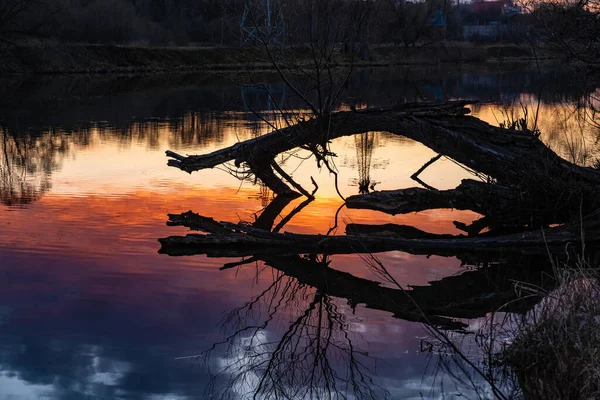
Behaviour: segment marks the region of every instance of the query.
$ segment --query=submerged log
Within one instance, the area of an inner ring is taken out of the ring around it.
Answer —
[[[364,224],[348,223],[346,226],[346,232],[348,235],[367,236],[401,237],[407,239],[442,239],[457,238],[458,236],[447,234],[435,234],[423,231],[412,226],[404,225],[390,224],[374,225]]]
[[[465,252],[491,253],[496,252],[517,252],[529,254],[546,254],[549,248],[562,249],[568,243],[576,245],[581,242],[581,234],[582,230],[596,233],[585,237],[586,243],[592,244],[600,241],[600,213],[596,213],[582,225],[575,223],[543,230],[530,231],[497,236],[425,238],[407,238],[396,236],[379,236],[375,235],[363,236],[358,235],[332,236],[270,232],[247,225],[215,221],[211,218],[202,217],[190,211],[179,215],[169,215],[171,225],[182,225],[206,232],[209,234],[189,234],[185,236],[175,236],[159,239],[161,246],[159,252],[173,256],[205,254],[210,257],[238,257],[295,254],[339,254],[374,253],[399,250],[414,254],[439,255],[455,255]],[[546,243],[545,247],[539,243]]]
[[[538,195],[532,196],[531,189],[519,186],[506,187],[501,185],[468,179],[464,179],[457,188],[446,190],[432,190],[420,188],[412,188],[374,192],[346,197],[346,206],[351,209],[370,209],[393,215],[410,213],[433,209],[445,209],[468,210],[478,213],[485,217],[468,226],[459,222],[454,222],[457,227],[472,236],[478,234],[485,228],[489,228],[497,234],[504,233],[512,233],[528,226],[535,229],[559,222],[563,222],[572,216],[572,203],[567,202],[550,207],[550,202],[539,201]]]

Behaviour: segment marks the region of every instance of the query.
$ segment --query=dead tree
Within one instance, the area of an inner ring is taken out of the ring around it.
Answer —
[[[464,229],[471,235],[477,234],[486,227],[503,234],[536,229],[570,221],[580,213],[589,214],[597,210],[596,189],[600,183],[600,171],[575,165],[561,158],[544,144],[534,132],[494,127],[476,118],[467,115],[469,100],[438,103],[410,103],[394,107],[333,113],[326,118],[314,118],[206,155],[182,156],[169,151],[167,155],[172,158],[168,164],[190,173],[232,161],[238,166],[245,164],[268,186],[280,196],[300,196],[284,180],[302,193],[311,197],[273,160],[277,154],[300,147],[321,155],[329,141],[339,137],[373,131],[386,131],[418,141],[441,155],[452,159],[483,176],[483,181],[467,180],[455,189],[444,191],[415,188],[358,195],[346,199],[349,207],[374,209],[392,214],[412,212],[436,208],[456,208],[476,211],[486,218]]]

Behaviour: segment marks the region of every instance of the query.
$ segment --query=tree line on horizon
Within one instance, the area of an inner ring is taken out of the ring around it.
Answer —
[[[268,25],[272,28],[283,27],[281,40],[286,44],[305,44],[311,41],[303,26],[314,24],[314,13],[323,11],[323,3],[342,25],[351,3],[361,3],[362,10],[368,9],[368,23],[362,33],[369,44],[392,44],[404,46],[426,45],[445,39],[457,39],[461,37],[461,23],[490,23],[490,17],[483,14],[474,16],[465,10],[466,1],[446,0],[239,0],[0,0],[0,42],[6,44],[25,43],[32,40],[55,41],[62,43],[114,44],[152,46],[237,46],[247,43],[244,39],[244,26]],[[577,49],[582,55],[590,52],[590,46],[596,46],[600,36],[600,0],[518,0],[517,4],[524,12],[508,21],[506,16],[491,23],[512,23],[515,34],[505,39],[520,42],[548,42],[571,47],[582,41],[588,47]]]
[[[25,39],[51,39],[66,43],[87,43],[157,45],[217,45],[235,46],[244,43],[242,27],[253,23],[266,24],[267,2],[269,2],[271,25],[284,24],[286,32],[286,40],[303,41],[309,38],[294,37],[294,23],[310,23],[309,15],[299,16],[297,10],[320,6],[317,0],[0,0],[0,38],[6,42],[21,41]],[[418,3],[393,0],[366,0],[370,7],[369,40],[373,43],[393,42],[397,44],[412,45],[425,36],[432,30],[430,21],[434,10],[449,10],[449,0],[428,0]],[[328,3],[337,3],[342,5],[337,12],[343,12],[343,4],[354,1],[339,0]],[[244,10],[254,12],[255,22],[248,16],[244,19]]]

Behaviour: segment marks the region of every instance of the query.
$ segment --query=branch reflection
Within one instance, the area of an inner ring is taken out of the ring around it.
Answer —
[[[267,288],[244,305],[229,312],[221,325],[225,337],[201,355],[212,370],[212,382],[208,389],[210,394],[226,398],[383,398],[392,396],[381,385],[375,372],[376,360],[366,352],[368,338],[361,336],[353,322],[352,314],[358,305],[390,313],[392,317],[423,324],[426,336],[422,340],[419,352],[435,356],[434,378],[438,372],[454,379],[455,385],[465,388],[465,393],[486,393],[501,398],[508,389],[495,384],[499,372],[489,363],[491,359],[479,348],[475,354],[465,352],[465,346],[472,345],[478,321],[483,321],[499,309],[505,315],[522,316],[539,301],[539,296],[522,296],[515,291],[515,282],[524,282],[551,291],[556,282],[549,277],[552,266],[545,255],[520,253],[492,254],[447,249],[443,255],[458,257],[465,269],[463,273],[431,282],[425,286],[402,286],[373,254],[361,255],[366,267],[378,281],[358,277],[331,267],[332,256],[327,254],[295,254],[292,247],[284,252],[270,252],[266,248],[238,261],[226,263],[222,268],[248,272],[262,282],[268,278]],[[179,215],[170,215],[170,225],[181,225],[225,238],[242,225],[216,222],[212,219],[189,212]],[[277,196],[263,211],[249,229],[262,231],[265,238],[280,228],[281,223],[274,228],[275,220],[292,199]],[[210,254],[220,257],[236,257],[240,248],[226,246]],[[182,255],[181,248],[170,251],[167,246],[163,251],[170,255]],[[292,213],[302,209],[302,203]],[[486,367],[479,367],[484,360]]]
[[[329,295],[326,288],[306,285],[282,272],[276,272],[269,287],[246,304],[228,313],[222,327],[224,331],[231,332],[223,341],[215,344],[206,354],[224,347],[224,355],[220,358],[217,372],[213,376],[213,386],[209,389],[214,392],[219,386],[219,378],[225,378],[225,390],[218,394],[223,398],[262,398],[327,399],[346,398],[349,394],[358,399],[388,398],[386,391],[374,382],[372,375],[375,362],[360,346],[365,340],[350,328],[351,322],[343,307]],[[329,262],[326,256],[310,256],[310,261],[326,269]],[[277,335],[278,325],[283,326],[283,333]]]
[[[70,152],[70,142],[65,136],[48,132],[38,136],[28,135],[14,135],[5,128],[0,126],[0,201],[7,206],[23,207],[38,199],[51,188],[51,173],[61,166],[64,159]]]

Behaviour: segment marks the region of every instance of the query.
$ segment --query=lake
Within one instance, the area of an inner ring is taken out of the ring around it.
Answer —
[[[407,224],[431,233],[458,234],[454,221],[469,223],[479,218],[474,212],[445,209],[393,216],[374,211],[345,209],[335,187],[334,176],[301,151],[278,156],[277,161],[302,185],[312,191],[311,177],[318,185],[315,200],[305,205],[302,198],[272,207],[273,193],[254,179],[240,180],[221,167],[188,174],[167,165],[166,149],[182,154],[204,154],[271,131],[267,122],[280,123],[276,104],[284,101],[296,109],[304,107],[273,74],[258,76],[273,96],[250,85],[249,77],[229,75],[170,76],[46,76],[0,77],[0,399],[157,399],[250,398],[258,386],[266,392],[257,398],[391,398],[404,399],[473,397],[494,398],[489,385],[473,368],[484,364],[474,334],[497,308],[515,297],[513,281],[539,282],[550,267],[543,257],[524,256],[473,258],[466,255],[414,255],[400,251],[372,255],[290,255],[219,269],[241,258],[171,257],[159,253],[159,238],[189,233],[184,227],[167,226],[169,215],[190,211],[221,221],[255,223],[265,210],[277,211],[272,224],[286,223],[280,231],[321,234],[344,234],[346,223]],[[476,99],[472,114],[492,124],[519,118],[527,108],[529,127],[535,120],[545,142],[562,157],[582,165],[590,165],[598,158],[597,131],[578,107],[582,98],[598,90],[583,77],[558,66],[534,68],[436,66],[358,70],[342,106],[372,107],[417,100]],[[357,194],[361,185],[383,190],[421,186],[410,176],[437,153],[414,141],[384,131],[333,140],[332,147],[341,195]],[[439,343],[435,330],[406,304],[396,283],[431,301],[438,326],[465,351],[463,360]],[[452,160],[441,158],[418,176],[424,183],[438,189],[451,189],[474,174]],[[382,264],[390,275],[381,275]]]

